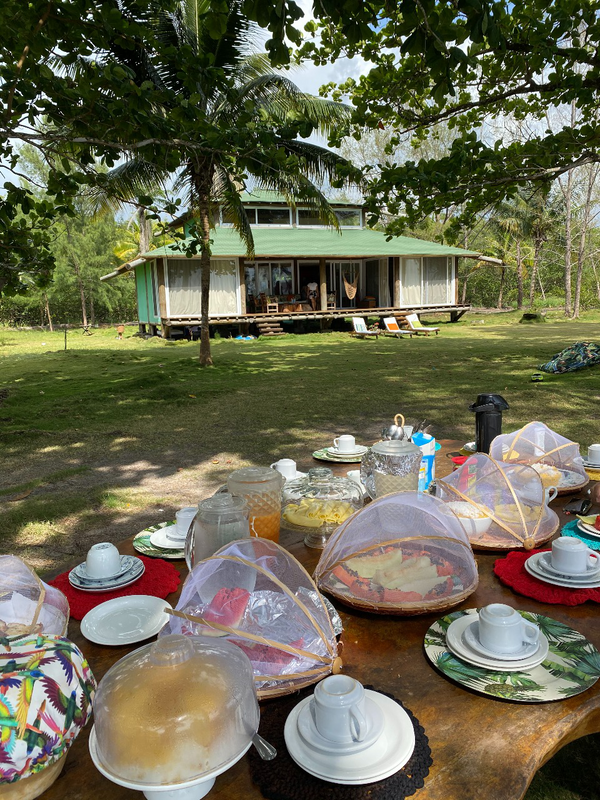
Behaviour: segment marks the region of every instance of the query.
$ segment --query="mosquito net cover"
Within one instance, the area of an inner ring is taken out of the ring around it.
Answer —
[[[440,500],[433,496],[413,491],[385,495],[353,515],[336,530],[325,547],[315,572],[315,578],[319,587],[347,604],[377,613],[396,614],[417,614],[447,609],[462,601],[474,591],[478,582],[477,568],[466,532],[453,512]]]
[[[44,583],[28,565],[18,557],[11,555],[0,556],[0,638],[29,634],[62,635],[66,634],[69,616],[69,605],[66,597],[61,591]]]

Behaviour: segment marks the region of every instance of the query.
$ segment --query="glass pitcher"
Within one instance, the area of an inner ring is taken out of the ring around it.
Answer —
[[[226,492],[222,492],[200,502],[186,539],[185,548],[186,562],[190,571],[196,563],[212,555],[225,545],[238,539],[250,537],[247,506],[243,498],[233,496]]]
[[[361,479],[370,497],[374,499],[383,495],[403,491],[417,491],[418,485],[419,473],[422,455],[420,448],[409,442],[400,440],[378,441],[363,457],[361,463]]]
[[[260,467],[247,467],[235,471],[228,476],[227,483],[228,491],[233,495],[244,499],[248,509],[250,531],[250,535],[269,539],[275,542],[279,542],[282,490],[285,479],[280,473],[273,469]]]

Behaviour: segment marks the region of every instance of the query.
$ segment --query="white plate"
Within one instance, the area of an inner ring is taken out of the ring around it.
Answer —
[[[367,452],[368,448],[367,446],[363,446],[357,445],[354,450],[350,451],[341,451],[336,447],[328,447],[327,450],[330,454],[342,457],[347,456],[349,457],[362,455]]]
[[[585,589],[596,588],[600,587],[600,579],[587,582],[583,580],[563,578],[565,579],[556,578],[536,567],[532,562],[533,556],[524,561],[525,570],[531,575],[539,580],[549,584],[573,589],[580,588]]]
[[[81,633],[90,641],[103,645],[126,645],[142,641],[156,635],[168,620],[169,616],[163,609],[173,607],[167,602],[157,597],[146,595],[131,595],[110,600],[97,606],[86,614],[81,621]]]
[[[584,467],[589,469],[600,470],[600,464],[598,463],[590,462],[584,459],[583,458],[583,462],[582,462]]]
[[[600,538],[600,531],[592,526],[578,519],[577,523],[577,527],[584,533],[589,536]]]
[[[312,695],[300,702],[290,713],[286,721],[284,731],[285,743],[292,759],[303,769],[310,774],[328,782],[350,785],[362,785],[385,779],[401,769],[409,760],[413,752],[415,744],[414,728],[408,714],[391,698],[371,690],[365,690],[365,695],[375,701],[384,714],[384,729],[377,742],[359,753],[341,754],[325,754],[307,745],[300,735],[297,723],[300,710],[312,700]]]
[[[453,621],[446,631],[446,643],[451,652],[463,660],[476,666],[506,672],[515,672],[526,671],[535,667],[542,663],[548,655],[549,646],[546,637],[540,633],[539,646],[536,653],[518,662],[504,660],[498,657],[487,657],[471,649],[465,640],[464,633],[466,629],[479,619],[476,612],[459,618]]]
[[[463,640],[471,649],[488,658],[492,658],[503,661],[520,661],[537,655],[539,648],[539,642],[525,642],[519,651],[512,653],[500,653],[492,651],[482,645],[479,636],[479,620],[477,619],[468,626],[463,633]]]
[[[552,571],[546,566],[546,561],[542,556],[546,554],[539,553],[531,556],[527,560],[532,562],[528,565],[536,576],[540,575],[548,578],[572,583],[583,586],[600,581],[600,572],[596,571],[591,573],[574,576],[563,574],[559,574]]]
[[[600,555],[595,560],[596,566],[589,565],[584,573],[572,573],[562,572],[558,570],[553,566],[550,552],[541,552],[536,560],[535,566],[540,567],[545,571],[558,578],[581,579],[585,579],[600,578]]]
[[[336,744],[336,752],[345,755],[361,751],[374,744],[381,734],[385,723],[384,715],[379,705],[371,697],[365,696],[365,710],[369,725],[368,733],[362,741]],[[317,729],[313,720],[310,703],[301,706],[297,719],[298,732],[306,745],[331,756],[332,742],[321,735]]]
[[[558,484],[558,489],[560,490],[584,486],[589,482],[588,476],[574,471],[561,468],[557,468],[561,474],[561,477]]]
[[[127,574],[117,579],[108,579],[104,582],[92,585],[86,582],[82,582],[78,577],[71,572],[68,577],[71,585],[80,591],[87,592],[104,593],[117,590],[123,588],[132,584],[142,577],[145,571],[145,565],[140,560],[140,566],[133,569]]]
[[[161,528],[153,532],[150,537],[151,544],[162,549],[179,550],[183,550],[185,545],[185,538],[176,540],[168,537],[167,532],[170,528],[175,528],[174,523],[173,525]]]

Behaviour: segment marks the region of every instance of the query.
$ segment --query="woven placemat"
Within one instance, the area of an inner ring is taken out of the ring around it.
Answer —
[[[270,762],[262,761],[253,747],[248,754],[252,779],[259,787],[264,797],[270,800],[320,800],[325,796],[330,800],[400,800],[413,794],[422,787],[433,762],[427,736],[416,717],[392,694],[381,692],[395,701],[405,710],[414,726],[415,736],[415,749],[407,764],[396,773],[385,780],[364,785],[344,785],[326,782],[312,776],[300,768],[289,755],[284,741],[284,726],[288,715],[302,699],[313,693],[311,688],[288,697],[261,706],[261,720],[259,732],[265,739],[275,746],[278,752],[277,758]],[[373,689],[377,691],[374,686],[365,686],[365,689]]]

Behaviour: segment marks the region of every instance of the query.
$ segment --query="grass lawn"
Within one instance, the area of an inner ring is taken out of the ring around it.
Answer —
[[[600,440],[600,368],[564,375],[547,375],[541,384],[529,381],[538,364],[577,340],[600,341],[600,313],[591,313],[581,322],[563,322],[556,311],[550,321],[536,325],[516,325],[520,313],[499,315],[469,315],[456,325],[442,323],[440,336],[399,340],[381,337],[376,341],[356,340],[343,333],[321,333],[242,342],[224,339],[213,341],[214,368],[202,370],[197,365],[198,344],[137,338],[129,327],[122,342],[111,328],[87,336],[72,330],[64,351],[64,333],[0,331],[0,531],[2,552],[17,552],[42,570],[84,553],[93,541],[123,539],[154,522],[172,517],[177,507],[194,503],[212,493],[233,469],[248,463],[267,465],[281,457],[291,457],[308,467],[311,452],[344,432],[355,434],[359,442],[373,442],[398,411],[412,421],[427,418],[438,438],[474,439],[474,417],[467,408],[480,392],[499,392],[511,406],[504,416],[505,432],[537,418],[584,446]],[[592,800],[600,780],[599,735],[568,746],[537,775],[527,800]],[[583,759],[580,769],[564,758]]]

